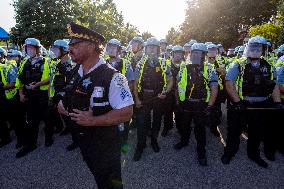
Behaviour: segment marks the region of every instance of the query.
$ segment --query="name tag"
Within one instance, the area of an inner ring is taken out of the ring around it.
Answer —
[[[93,94],[92,92],[92,97],[101,98],[103,97],[104,92],[104,88],[102,87],[94,87]]]

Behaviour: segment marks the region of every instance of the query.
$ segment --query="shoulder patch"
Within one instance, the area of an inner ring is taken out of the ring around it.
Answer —
[[[127,81],[126,77],[121,74],[116,74],[114,77],[114,82],[117,87],[122,88],[123,88],[128,85],[128,81]]]

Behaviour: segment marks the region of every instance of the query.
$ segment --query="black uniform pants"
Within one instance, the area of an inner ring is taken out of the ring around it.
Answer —
[[[249,109],[250,108],[265,108],[270,106],[270,101],[260,102],[251,104],[247,103],[247,110],[243,112],[235,112],[228,109],[228,130],[225,150],[225,154],[229,156],[233,156],[237,153],[239,146],[240,140],[240,136],[246,125],[248,126],[247,154],[250,157],[254,158],[260,156],[260,151],[259,149],[261,141],[264,141],[264,150],[267,151],[272,148],[271,147],[273,136],[271,135],[271,131],[273,134],[273,126],[271,127],[269,122],[270,120],[270,112],[265,110]]]
[[[182,114],[181,119],[181,142],[186,143],[188,143],[191,133],[192,128],[191,125],[192,121],[194,124],[194,132],[197,144],[197,154],[199,158],[204,158],[206,154],[206,148],[205,150],[206,142],[206,132],[205,128],[207,123],[207,118],[202,110],[207,106],[201,102],[199,105],[193,105],[193,107],[196,107],[195,111],[188,111],[186,108]]]
[[[24,107],[24,104],[20,103],[18,94],[11,99],[5,99],[1,104],[0,110],[1,114],[0,123],[0,139],[5,141],[10,139],[10,129],[9,129],[6,121],[10,122],[11,129],[14,129],[17,139],[17,143],[19,144],[23,144],[24,136],[24,130],[26,123]]]
[[[54,101],[50,100],[49,101],[47,111],[47,116],[45,130],[45,139],[47,140],[51,140],[54,134],[54,130],[56,126],[62,128],[63,128],[63,123],[61,119],[59,112],[58,114],[57,105],[58,103]]]
[[[234,110],[228,102],[227,119],[227,131],[226,146],[224,149],[224,154],[231,157],[235,155],[237,152],[239,148],[240,140],[240,136],[244,130],[244,129],[246,126],[246,121],[245,112],[241,112],[237,111]]]
[[[46,125],[47,119],[47,115],[48,99],[48,95],[47,91],[37,91],[30,93],[27,97],[28,99],[26,103],[27,121],[27,125],[25,133],[25,145],[30,146],[35,146],[37,145],[37,141],[40,121],[43,120]]]
[[[164,130],[169,130],[173,128],[173,115],[175,104],[175,97],[173,92],[170,92],[167,96],[165,100],[164,113]]]
[[[148,131],[151,129],[151,139],[157,141],[161,125],[161,121],[163,113],[161,109],[161,99],[160,101],[159,99],[145,105],[144,106],[137,110],[137,138],[138,142],[137,144],[137,148],[141,148],[143,149],[146,145],[146,140]],[[153,115],[153,120],[152,122],[151,115]]]
[[[88,128],[72,125],[72,126],[76,132],[76,137],[78,140],[80,150],[84,160],[92,173],[93,174],[99,189],[119,189],[123,188],[123,185],[121,175],[121,147],[119,133],[117,126],[103,127],[98,127]]]
[[[10,135],[10,131],[8,127],[8,125],[6,121],[6,117],[7,111],[6,113],[5,107],[7,107],[7,104],[6,99],[3,98],[5,97],[1,98],[0,103],[0,116],[1,114],[0,121],[0,140],[3,141],[7,141],[11,140]]]

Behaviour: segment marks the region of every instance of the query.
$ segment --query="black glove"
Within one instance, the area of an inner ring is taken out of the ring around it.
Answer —
[[[237,102],[232,102],[232,108],[236,111],[242,111],[246,110],[246,107],[244,102],[243,101],[239,101]]]
[[[274,108],[277,109],[281,110],[284,109],[284,105],[280,102],[274,102]]]
[[[204,111],[205,115],[205,116],[209,116],[213,115],[213,114],[215,110],[215,106],[213,105],[208,105],[205,109]]]

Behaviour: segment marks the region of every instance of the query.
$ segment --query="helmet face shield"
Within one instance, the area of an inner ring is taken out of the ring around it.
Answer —
[[[248,44],[246,48],[246,52],[245,53],[246,57],[253,58],[260,58],[262,54],[263,51],[262,44],[256,43],[252,43],[254,44]]]
[[[159,53],[159,47],[158,46],[150,45],[146,47],[145,50],[145,54],[151,57],[157,57]]]
[[[162,51],[165,51],[167,47],[167,43],[163,42],[161,44],[160,42],[160,47]]]
[[[175,51],[177,52],[173,52],[173,58],[172,56],[173,62],[181,62],[182,61],[184,57],[184,53],[181,51]]]
[[[201,51],[194,50],[196,51],[191,51],[190,56],[190,60],[192,64],[201,65],[203,60],[204,60],[205,56],[204,58],[204,53]]]
[[[32,45],[27,45],[25,46],[27,55],[32,58],[36,56],[37,54],[37,47],[36,47]]]
[[[107,54],[111,57],[117,57],[119,52],[119,47],[116,45],[111,44],[107,44],[106,50]]]
[[[50,49],[51,52],[52,50],[52,54],[53,53],[55,58],[59,58],[61,55],[61,51],[59,47],[57,46],[52,46]]]
[[[138,52],[141,48],[142,44],[137,41],[131,41],[130,46],[131,44],[131,50],[134,52]]]
[[[207,54],[208,57],[211,58],[215,58],[217,56],[218,52],[217,48],[209,48]]]

